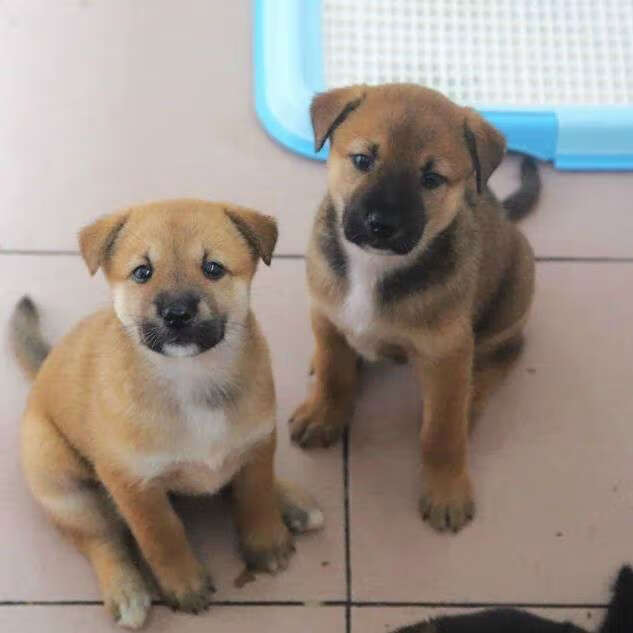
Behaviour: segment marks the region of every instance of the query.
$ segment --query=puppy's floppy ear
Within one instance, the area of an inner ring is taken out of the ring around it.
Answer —
[[[477,192],[481,193],[490,176],[500,163],[505,152],[506,144],[504,136],[473,109],[465,107],[464,134],[464,139],[472,160],[477,182]]]
[[[224,207],[226,214],[244,238],[256,258],[261,258],[268,265],[270,265],[273,251],[277,241],[278,233],[277,224],[275,219],[271,217],[249,209],[237,206]]]
[[[114,244],[118,235],[127,221],[128,213],[115,213],[110,215],[102,217],[92,224],[83,228],[79,234],[79,244],[81,253],[92,276],[96,273],[99,267],[103,265],[113,252]]]
[[[358,85],[333,90],[315,95],[311,102],[310,113],[314,135],[315,151],[320,151],[325,142],[345,119],[361,102],[365,95],[366,86]]]

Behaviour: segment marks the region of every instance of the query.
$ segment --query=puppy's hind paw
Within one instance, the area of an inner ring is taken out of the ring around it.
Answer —
[[[323,513],[313,498],[306,492],[285,482],[278,482],[277,485],[282,516],[285,524],[293,533],[302,533],[321,529],[325,523]]]
[[[113,588],[109,595],[104,597],[104,603],[118,624],[123,627],[134,630],[140,629],[145,623],[151,607],[151,595],[145,583],[140,574],[130,573],[113,584]]]

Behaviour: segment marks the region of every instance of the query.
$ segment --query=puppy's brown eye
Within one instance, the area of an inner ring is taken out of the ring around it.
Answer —
[[[205,260],[202,265],[202,269],[205,276],[209,279],[213,280],[217,280],[224,276],[227,270],[218,262],[211,260]]]
[[[133,270],[131,275],[133,280],[138,283],[142,284],[147,282],[151,278],[153,271],[150,265],[145,264],[139,266]]]
[[[446,179],[441,175],[434,172],[427,172],[422,175],[422,186],[426,189],[432,190],[437,188],[446,182]]]
[[[354,165],[358,170],[362,172],[366,172],[370,170],[374,162],[374,158],[368,155],[364,154],[352,154],[350,157]]]

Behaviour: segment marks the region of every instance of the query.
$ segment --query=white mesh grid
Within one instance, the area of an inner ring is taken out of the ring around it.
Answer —
[[[438,89],[459,103],[486,106],[614,105],[633,104],[633,0],[323,0],[323,30],[326,85],[332,87],[356,83],[416,82]]]

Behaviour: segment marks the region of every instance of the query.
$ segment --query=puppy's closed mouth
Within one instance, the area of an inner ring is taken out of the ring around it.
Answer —
[[[175,331],[158,323],[150,321],[144,321],[140,327],[140,337],[141,343],[153,351],[169,357],[189,357],[198,355],[218,345],[225,338],[226,322],[225,316],[212,319],[207,319]]]

